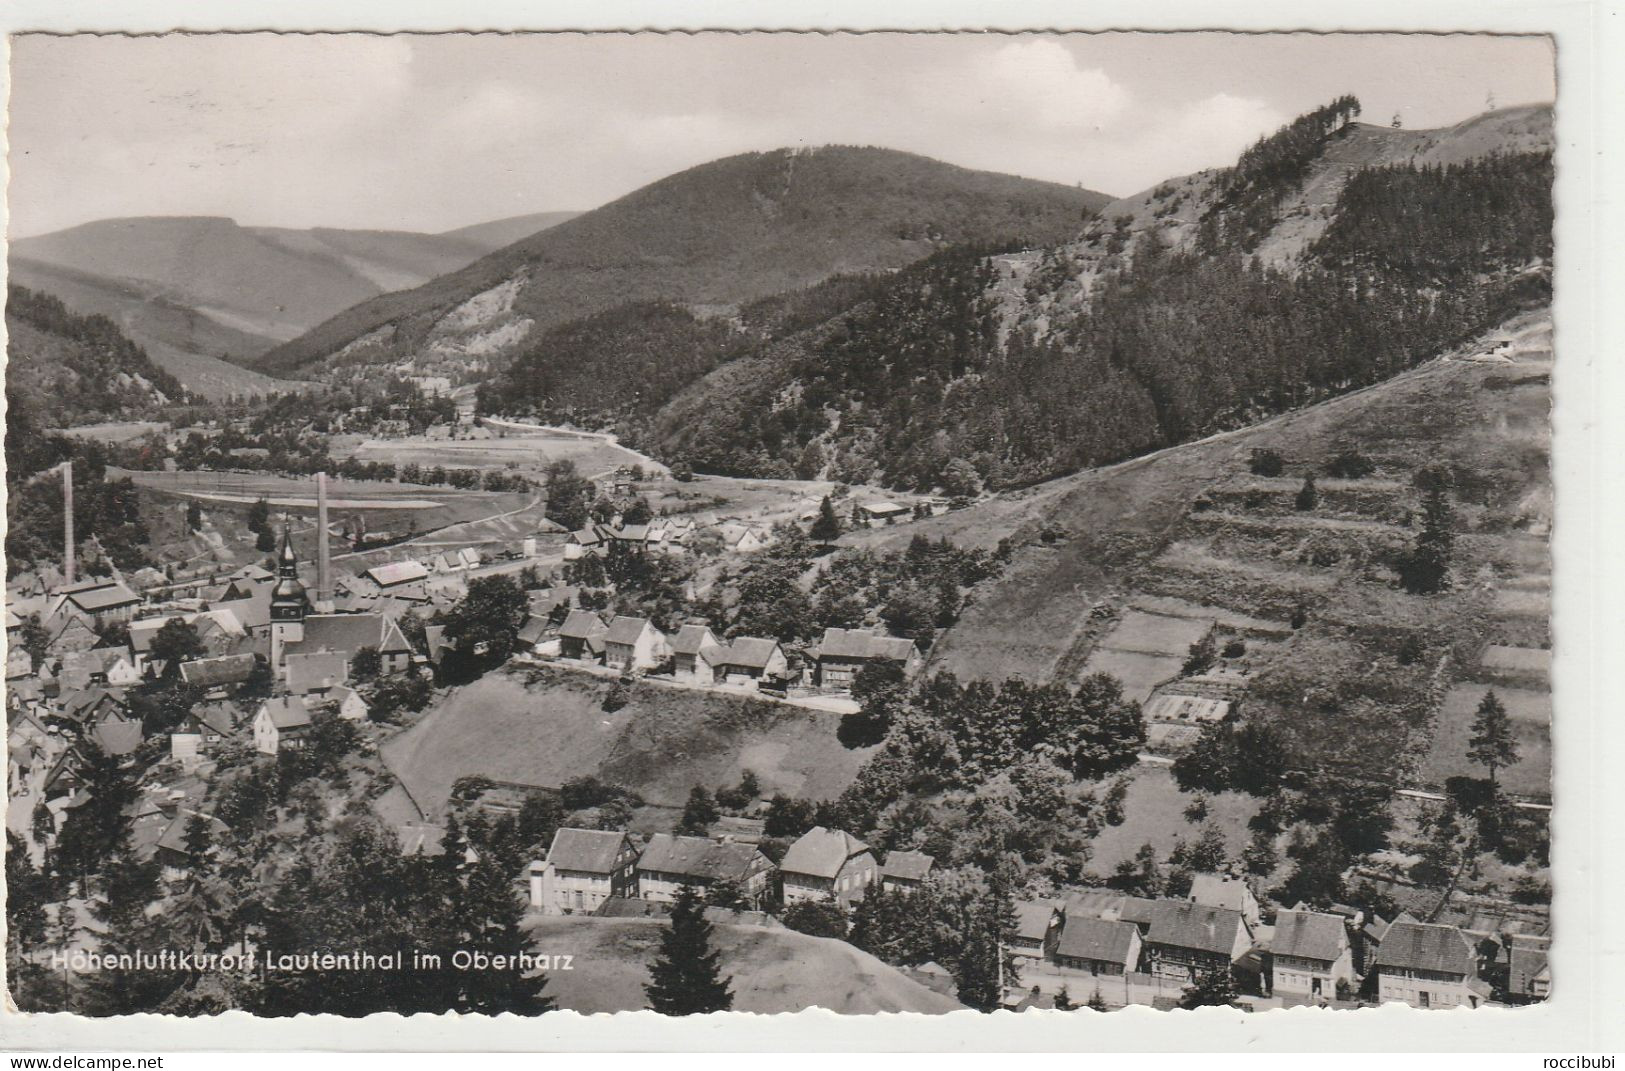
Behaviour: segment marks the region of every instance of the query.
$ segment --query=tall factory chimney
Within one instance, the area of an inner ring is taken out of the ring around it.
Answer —
[[[63,567],[64,581],[68,586],[76,581],[76,545],[74,527],[74,501],[72,460],[62,462],[64,517],[64,552]]]
[[[334,594],[331,576],[327,487],[327,474],[321,471],[317,476],[318,505],[317,560],[318,569],[316,601],[322,612],[331,612]]]

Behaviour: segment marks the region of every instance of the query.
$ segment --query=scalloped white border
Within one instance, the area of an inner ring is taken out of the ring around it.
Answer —
[[[278,29],[286,31],[627,30],[1021,30],[1192,29],[1551,33],[1559,43],[1558,215],[1554,466],[1559,489],[1554,537],[1556,887],[1553,1000],[1528,1009],[1418,1012],[1393,1006],[1344,1014],[1304,1008],[1246,1015],[1226,1009],[1163,1013],[1136,1006],[1106,1015],[1061,1013],[839,1016],[820,1010],[772,1016],[735,1013],[673,1021],[648,1012],[585,1016],[563,1011],[539,1019],[378,1015],[359,1021],[319,1015],[264,1021],[240,1012],[205,1021],[146,1015],[110,1020],[0,1012],[0,1046],[7,1050],[488,1051],[1228,1051],[1345,1053],[1371,1051],[1596,1052],[1625,1047],[1625,911],[1619,910],[1625,867],[1613,832],[1625,808],[1618,760],[1625,755],[1625,718],[1603,689],[1603,675],[1625,648],[1625,587],[1618,533],[1625,529],[1625,439],[1616,410],[1625,403],[1625,279],[1619,252],[1625,245],[1625,185],[1618,160],[1625,123],[1625,76],[1610,58],[1625,54],[1621,16],[1598,1],[1516,4],[1503,0],[1368,0],[1360,5],[1260,0],[1245,3],[1007,0],[996,5],[965,0],[783,0],[771,7],[737,0],[646,2],[578,0],[540,4],[518,0],[237,0],[206,6],[177,0],[10,0],[0,10],[2,30],[141,32]]]

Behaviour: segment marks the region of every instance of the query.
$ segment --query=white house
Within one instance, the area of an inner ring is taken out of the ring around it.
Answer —
[[[252,721],[256,750],[264,754],[276,755],[282,746],[299,746],[311,723],[310,713],[301,699],[290,697],[277,697],[265,702]]]
[[[720,842],[701,837],[655,834],[647,843],[637,863],[638,892],[642,899],[662,903],[673,903],[684,884],[702,890],[719,881],[733,882],[747,902],[758,904],[765,895],[772,862],[754,846],[736,842]]]
[[[638,853],[629,835],[623,831],[604,831],[561,827],[555,834],[546,859],[530,865],[530,897],[532,906],[547,914],[590,914],[611,897],[633,897],[637,895],[637,869]]]
[[[646,619],[624,615],[612,619],[605,637],[605,665],[624,670],[646,670],[654,668],[671,655],[670,645],[665,635]]]
[[[1417,1008],[1477,1007],[1488,998],[1491,988],[1478,977],[1476,952],[1469,938],[1454,926],[1424,923],[1402,913],[1384,934],[1370,965],[1378,974],[1378,999],[1383,1002],[1402,1002]]]
[[[1336,996],[1339,981],[1352,988],[1354,983],[1352,950],[1342,917],[1311,911],[1300,903],[1295,909],[1278,912],[1270,947],[1272,954],[1272,983],[1275,996],[1313,999],[1323,997],[1328,1000]]]
[[[357,690],[347,685],[336,685],[325,696],[325,702],[332,705],[334,711],[340,718],[354,722],[366,721],[370,708]]]
[[[877,877],[878,863],[865,843],[843,831],[815,826],[791,845],[780,863],[783,886],[783,900],[787,906],[797,902],[833,898],[844,907],[863,897],[868,887]]]

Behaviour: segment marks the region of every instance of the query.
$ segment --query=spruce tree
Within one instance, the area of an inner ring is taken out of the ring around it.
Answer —
[[[515,958],[532,949],[520,925],[524,910],[504,869],[488,857],[471,867],[454,909],[461,947],[490,956]],[[509,1012],[522,1015],[535,1015],[556,1009],[555,1001],[544,992],[547,980],[544,973],[529,974],[513,967],[476,967],[464,973],[454,1010],[494,1015]]]
[[[1071,999],[1067,986],[1063,985],[1059,991],[1055,994],[1054,1001],[1054,1006],[1056,1010],[1067,1011],[1073,1010],[1077,1007]]]
[[[1297,511],[1312,511],[1318,506],[1318,492],[1313,475],[1309,474],[1305,476],[1304,482],[1296,496],[1294,504]]]
[[[704,918],[704,908],[698,892],[685,884],[680,891],[672,909],[670,926],[662,933],[658,957],[650,968],[651,982],[644,987],[651,1009],[662,1014],[678,1016],[730,1010],[732,1006],[731,977],[722,977],[719,965],[720,953],[712,947],[712,925]]]
[[[1103,1012],[1108,1010],[1100,991],[1097,986],[1087,1003],[1087,1007],[1093,1010]]]
[[[1496,784],[1497,771],[1515,764],[1520,756],[1510,719],[1504,706],[1493,689],[1486,692],[1478,707],[1471,729],[1468,757],[1471,762],[1486,767],[1492,787]]]
[[[838,538],[841,532],[841,525],[829,498],[826,494],[821,501],[818,517],[813,523],[809,531],[810,538],[819,543],[829,543]]]

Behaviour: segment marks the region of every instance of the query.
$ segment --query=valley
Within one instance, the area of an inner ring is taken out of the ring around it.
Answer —
[[[703,917],[739,1011],[986,1011],[1079,1002],[1355,1006],[1398,1000],[1378,959],[1384,936],[1417,927],[1478,952],[1456,1002],[1531,1003],[1511,957],[1550,936],[1552,760],[1552,136],[1550,107],[1505,108],[1435,131],[1374,126],[1343,96],[1258,140],[1232,166],[1169,179],[1131,198],[842,145],[733,155],[657,180],[596,210],[517,217],[440,234],[256,227],[212,217],[117,219],[16,242],[8,327],[8,700],[13,762],[8,880],[61,920],[77,882],[113,921],[62,940],[104,949],[205,916],[203,878],[255,905],[230,924],[262,948],[466,939],[578,957],[584,968],[547,974],[546,994],[582,1013],[662,1007],[647,965],[669,935]],[[331,1000],[351,1011],[437,1009],[443,996],[382,979],[343,994],[318,978],[221,993],[193,978],[165,980],[164,1002],[288,1015]],[[1299,1000],[1287,982],[1291,925],[1320,927],[1352,966]],[[1163,926],[1196,913],[1236,938],[1212,950]],[[535,1010],[536,979],[468,1000]],[[1078,933],[1100,927],[1125,947],[1085,956]]]

